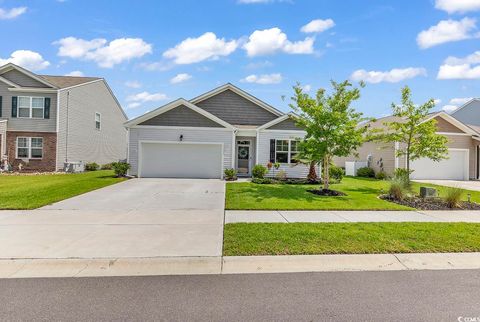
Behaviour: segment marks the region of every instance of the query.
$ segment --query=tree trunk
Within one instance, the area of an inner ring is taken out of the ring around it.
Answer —
[[[315,161],[311,161],[310,163],[309,172],[307,177],[308,181],[313,182],[317,181],[318,176],[317,178],[316,168],[315,170],[316,163]]]
[[[324,174],[323,179],[324,185],[324,189],[329,189],[329,158],[330,157],[326,156],[324,158],[324,167],[323,165],[324,171],[323,169]]]

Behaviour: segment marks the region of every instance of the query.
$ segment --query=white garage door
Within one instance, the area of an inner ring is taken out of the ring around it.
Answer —
[[[451,180],[469,180],[468,150],[449,150],[449,159],[444,160],[437,162],[435,162],[427,158],[424,158],[417,160],[411,162],[411,169],[414,170],[411,177],[414,179],[428,179]]]
[[[139,163],[140,163],[139,172],[140,177],[188,178],[221,178],[223,173],[222,159],[223,153],[221,144],[207,143],[208,144],[198,143],[186,143],[182,142],[168,143],[157,143],[143,142],[141,143]]]

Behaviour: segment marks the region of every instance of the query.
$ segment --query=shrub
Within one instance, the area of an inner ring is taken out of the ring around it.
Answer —
[[[394,178],[403,184],[404,189],[410,189],[410,181],[409,176],[412,171],[409,172],[405,169],[396,169],[394,174]]]
[[[277,173],[276,173],[275,177],[277,180],[284,181],[287,179],[287,175],[285,171],[283,170],[281,170]]]
[[[461,199],[463,194],[463,190],[457,187],[450,187],[445,189],[445,195],[444,199],[447,204],[448,208],[456,208],[460,206]]]
[[[237,173],[235,169],[231,168],[227,169],[225,169],[224,172],[225,176],[225,180],[230,181],[238,180],[237,179]]]
[[[375,177],[375,173],[373,169],[368,167],[362,167],[357,170],[357,176],[360,177],[372,178]]]
[[[112,163],[109,163],[105,164],[101,166],[101,170],[112,170]]]
[[[252,170],[252,177],[255,178],[263,179],[266,174],[268,171],[268,170],[265,166],[258,164],[254,166]]]
[[[383,180],[387,179],[388,176],[387,175],[384,171],[378,171],[380,172],[376,173],[375,178],[379,180]]]
[[[113,162],[112,165],[112,167],[117,177],[121,177],[126,175],[128,170],[130,169],[130,164],[125,162]]]
[[[404,199],[406,192],[405,186],[403,181],[398,179],[394,179],[390,181],[389,191],[388,192],[389,196],[395,200],[400,200],[400,201]]]
[[[334,165],[331,165],[329,168],[329,172],[330,178],[334,180],[335,182],[339,183],[342,181],[344,174],[344,170],[341,168]]]
[[[91,163],[86,163],[85,166],[85,170],[88,171],[95,171],[99,169],[100,167],[97,163],[93,162],[89,162]]]
[[[274,181],[270,178],[253,178],[251,182],[257,184],[272,184],[273,182]]]

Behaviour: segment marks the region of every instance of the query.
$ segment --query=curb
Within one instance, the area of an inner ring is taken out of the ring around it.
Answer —
[[[352,254],[330,255],[237,256],[215,257],[167,257],[145,258],[79,259],[8,259],[0,260],[0,278],[76,277],[136,276],[173,275],[240,274],[265,273],[331,272],[360,271],[387,271],[420,270],[475,269],[480,269],[480,252],[475,253],[424,253],[402,254]]]

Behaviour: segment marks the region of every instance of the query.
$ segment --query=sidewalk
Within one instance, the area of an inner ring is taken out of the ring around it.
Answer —
[[[458,210],[450,211],[285,211],[281,210],[266,211],[228,210],[225,213],[225,223],[281,223],[304,222],[318,223],[323,222],[350,223],[353,222],[463,222],[480,223],[480,211],[462,211]]]

